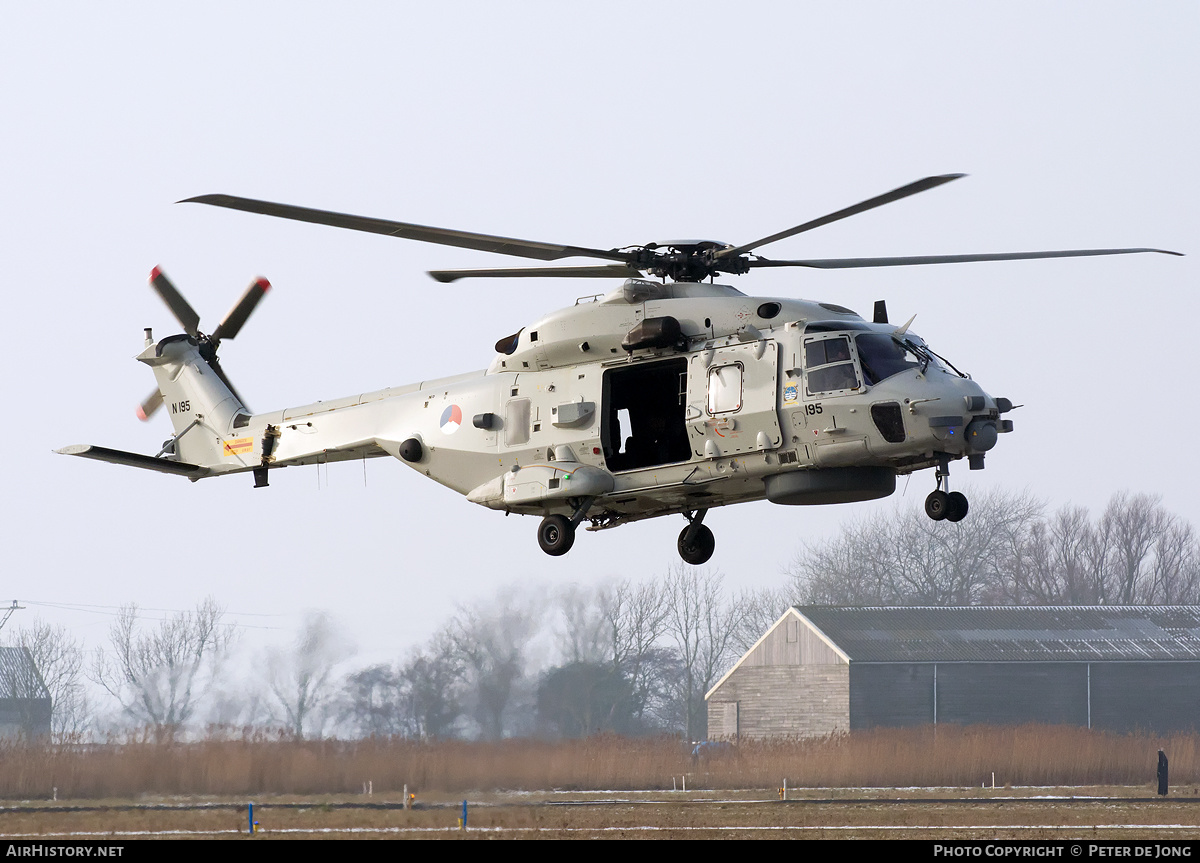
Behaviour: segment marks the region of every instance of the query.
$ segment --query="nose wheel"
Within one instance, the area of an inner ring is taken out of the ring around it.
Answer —
[[[689,525],[680,533],[677,544],[677,549],[683,561],[691,565],[702,565],[710,559],[715,549],[715,538],[711,530],[701,523],[707,510],[699,510],[695,515],[685,514],[689,521]]]
[[[594,496],[570,500],[575,509],[570,517],[559,514],[547,515],[540,523],[538,529],[538,542],[541,549],[548,555],[559,556],[566,554],[571,548],[575,539],[576,528],[586,515],[594,501]]]
[[[948,484],[948,465],[944,467],[939,467],[936,474],[938,488],[927,497],[925,503],[925,511],[928,517],[935,521],[947,520],[953,523],[960,521],[967,515],[969,508],[968,499],[960,492],[948,492],[943,490],[943,486]]]
[[[925,512],[929,518],[936,521],[945,520],[952,522],[959,522],[968,514],[969,506],[967,498],[960,492],[945,492],[937,489],[927,497],[925,503]]]
[[[560,556],[567,553],[572,546],[575,538],[575,527],[566,516],[555,514],[544,517],[538,528],[538,542],[541,549],[547,554],[554,556]]]

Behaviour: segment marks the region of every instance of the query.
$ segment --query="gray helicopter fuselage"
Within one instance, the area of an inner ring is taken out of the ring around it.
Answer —
[[[200,195],[185,202],[545,262],[586,257],[589,265],[496,267],[429,271],[442,284],[469,278],[627,278],[619,289],[577,301],[496,342],[496,355],[486,370],[256,415],[247,410],[216,357],[221,342],[235,337],[271,284],[258,277],[211,334],[199,330],[200,317],[157,266],[149,281],[185,332],[156,342],[148,329],[140,360],[152,367],[158,387],[137,407],[141,420],[166,406],[175,432],[155,456],[89,445],[66,446],[61,453],[197,479],[252,471],[255,487],[267,486],[271,471],[283,467],[390,455],[486,508],[541,516],[537,542],[548,555],[566,555],[584,518],[593,530],[674,512],[687,518],[676,547],[686,564],[704,564],[716,546],[704,516],[711,507],[761,499],[794,506],[865,501],[893,493],[897,476],[933,466],[937,486],[924,502],[929,518],[956,523],[969,513],[966,495],[949,489],[949,463],[964,458],[978,470],[1002,433],[1012,431],[1009,399],[992,397],[904,327],[889,324],[884,301],[877,302],[871,323],[837,304],[750,297],[711,280],[763,268],[848,269],[1178,252],[1145,247],[787,260],[764,257],[763,247],[945,185],[966,175],[951,173],[926,177],[744,244],[688,240],[597,248],[450,229],[221,194]]]
[[[587,498],[593,529],[659,515],[766,498],[782,503],[825,503],[867,499],[891,493],[895,476],[969,455],[975,468],[1004,427],[995,398],[927,353],[920,355],[898,346],[905,340],[922,352],[923,342],[891,325],[868,323],[846,308],[800,300],[752,298],[724,285],[660,284],[631,280],[617,290],[547,315],[518,333],[483,371],[250,416],[241,411],[230,418],[220,463],[206,463],[208,474],[390,455],[484,507],[527,514],[571,513]],[[629,350],[630,336],[643,324],[668,318],[678,322],[678,333]]]

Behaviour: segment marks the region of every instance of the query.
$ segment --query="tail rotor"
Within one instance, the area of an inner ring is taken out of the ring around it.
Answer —
[[[198,330],[200,319],[198,314],[158,266],[151,271],[149,282],[152,288],[168,307],[188,335],[199,343],[201,355],[238,400],[244,402],[222,369],[217,358],[217,350],[222,340],[235,338],[271,285],[265,278],[259,277],[254,280],[210,336]],[[163,396],[157,388],[137,407],[136,414],[140,420],[147,421],[163,403]]]

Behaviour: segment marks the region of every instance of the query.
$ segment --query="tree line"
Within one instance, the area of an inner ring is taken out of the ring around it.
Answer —
[[[920,509],[899,509],[848,522],[834,538],[807,546],[795,556],[789,569],[791,593],[802,603],[840,605],[1165,605],[1200,604],[1200,549],[1193,525],[1165,509],[1157,496],[1122,492],[1113,496],[1103,510],[1093,514],[1085,507],[1067,504],[1051,512],[1045,502],[1026,492],[992,491],[972,496],[970,516],[954,526],[928,520]]]
[[[69,738],[123,729],[147,729],[163,740],[209,727],[274,729],[293,738],[395,736],[413,739],[498,739],[511,736],[585,736],[605,731],[630,735],[672,733],[702,740],[706,729],[705,691],[789,604],[779,590],[727,592],[720,572],[680,565],[660,579],[643,583],[626,580],[592,588],[566,587],[551,597],[504,589],[489,601],[462,607],[427,640],[396,662],[347,669],[354,650],[327,614],[309,614],[291,646],[267,652],[253,680],[237,680],[230,657],[237,647],[237,630],[224,622],[225,612],[211,597],[194,608],[151,623],[133,605],[121,607],[104,643],[89,652],[66,629],[39,622],[13,631],[7,643],[28,648],[53,699],[52,733]],[[20,689],[16,681],[3,681],[11,692]]]
[[[146,621],[133,604],[120,609],[103,644],[88,651],[68,630],[40,622],[5,633],[7,644],[27,648],[53,700],[52,731],[59,736],[93,735],[115,728],[148,728],[165,737],[210,727],[276,729],[292,737],[400,736],[414,740],[669,733],[702,740],[707,722],[704,694],[791,604],[886,605],[1200,604],[1200,551],[1192,524],[1169,512],[1154,496],[1119,493],[1098,513],[1071,504],[1054,510],[1027,492],[994,491],[973,495],[970,517],[956,524],[932,521],[910,504],[846,522],[835,537],[802,546],[774,588],[730,592],[719,572],[680,564],[657,579],[561,588],[548,598],[509,588],[490,600],[460,607],[429,639],[395,662],[353,667],[351,644],[327,614],[311,613],[289,647],[271,650],[255,664],[255,679],[240,681],[229,658],[237,648],[237,632],[213,598],[164,620]],[[0,689],[18,696],[29,680],[0,680]]]

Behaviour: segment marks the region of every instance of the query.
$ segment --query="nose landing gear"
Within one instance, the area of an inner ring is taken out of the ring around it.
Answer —
[[[547,554],[554,556],[560,556],[567,553],[573,545],[575,534],[575,528],[567,517],[559,514],[554,514],[545,517],[539,525],[537,537],[540,548]]]
[[[541,549],[548,555],[559,556],[566,554],[571,548],[575,539],[576,527],[585,516],[595,497],[588,497],[577,500],[573,499],[576,505],[573,514],[569,518],[560,514],[552,514],[543,518],[538,528],[538,542]]]
[[[960,492],[948,492],[943,489],[948,486],[949,467],[947,463],[937,466],[936,473],[937,489],[926,498],[925,505],[925,512],[929,518],[936,521],[945,520],[953,523],[960,521],[967,515],[969,508],[968,499]]]

